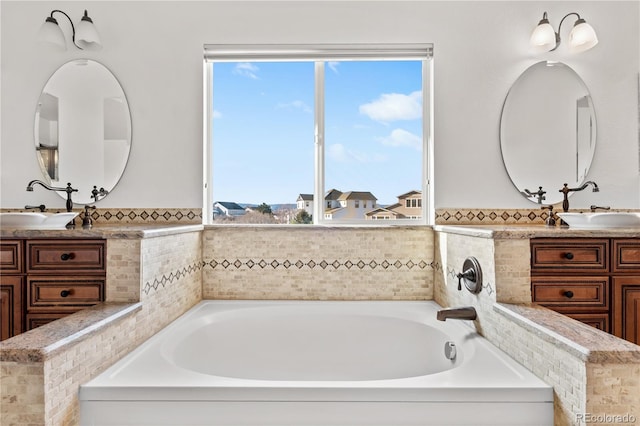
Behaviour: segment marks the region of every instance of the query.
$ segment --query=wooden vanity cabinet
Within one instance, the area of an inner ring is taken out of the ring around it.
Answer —
[[[612,281],[613,303],[612,313],[613,327],[612,333],[617,336],[640,345],[640,239],[614,239],[612,250],[612,262],[613,274]]]
[[[554,238],[531,239],[531,279],[532,301],[637,344],[640,344],[640,272],[640,239]]]
[[[23,333],[24,323],[24,306],[23,302],[24,288],[24,282],[23,241],[19,240],[2,240],[0,243],[0,340],[4,340],[18,334]]]
[[[561,313],[607,332],[611,332],[611,323],[610,310],[611,306],[609,264],[610,241],[606,239],[549,239],[531,239],[531,288],[533,301]]]
[[[104,300],[104,292],[106,276],[105,240],[27,240],[26,245],[27,260],[26,265],[26,330],[32,329]]]
[[[105,300],[106,264],[106,240],[71,239],[42,239],[28,240],[3,240],[0,245],[2,249],[1,278],[2,303],[1,340],[32,329],[97,303]]]

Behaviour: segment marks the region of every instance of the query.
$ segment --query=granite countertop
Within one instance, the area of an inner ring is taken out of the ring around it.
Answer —
[[[45,230],[21,228],[0,228],[0,238],[81,238],[122,239],[131,239],[150,238],[176,234],[200,231],[204,229],[203,224],[193,224],[185,225],[181,224],[149,225],[125,224],[117,225],[95,225],[90,229],[84,229],[80,227],[73,229]]]
[[[493,310],[498,313],[526,328],[544,340],[562,348],[585,362],[594,363],[640,363],[640,346],[619,338],[544,307],[534,304],[514,304],[496,303]]]
[[[82,310],[37,328],[0,342],[0,361],[6,362],[10,361],[17,362],[42,362],[62,350],[85,339],[96,331],[116,321],[124,318],[136,312],[142,308],[142,303],[110,303],[106,302]]]
[[[597,229],[572,229],[569,227],[559,227],[561,226],[550,227],[543,225],[514,225],[434,225],[433,229],[438,232],[455,234],[492,239],[519,239],[542,238],[636,238],[640,237],[640,228],[619,228]]]

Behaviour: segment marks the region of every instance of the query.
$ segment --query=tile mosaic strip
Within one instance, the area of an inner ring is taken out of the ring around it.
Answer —
[[[166,286],[174,283],[185,277],[201,271],[204,265],[204,262],[199,261],[171,272],[168,275],[164,273],[161,277],[157,277],[150,281],[145,282],[142,290],[147,296],[152,290],[156,291],[160,288],[165,288]]]
[[[91,216],[94,221],[101,224],[136,223],[160,223],[164,224],[171,223],[197,224],[202,223],[202,216],[201,209],[172,209],[150,208],[148,209],[97,209],[92,212]]]
[[[358,270],[368,269],[373,270],[377,268],[388,269],[411,269],[416,268],[420,269],[433,268],[433,265],[423,260],[401,260],[397,259],[383,260],[364,260],[360,259],[356,260],[312,260],[294,259],[290,260],[264,259],[249,259],[245,260],[235,259],[213,259],[208,261],[203,262],[204,265],[213,269],[234,269],[238,270],[243,269],[302,269],[304,268],[313,269],[317,268],[322,269],[360,269]]]
[[[435,219],[436,224],[444,225],[447,224],[470,225],[477,224],[543,224],[548,216],[548,211],[540,209],[529,209],[525,210],[517,209],[437,209]]]

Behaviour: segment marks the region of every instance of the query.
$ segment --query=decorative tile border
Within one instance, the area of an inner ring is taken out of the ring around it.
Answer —
[[[239,259],[213,259],[202,263],[212,268],[234,269],[238,270],[245,269],[274,269],[300,269],[305,268],[312,269],[316,268],[327,269],[348,269],[356,268],[361,270],[366,269],[374,270],[379,267],[383,269],[411,269],[416,268],[423,269],[434,266],[423,260],[409,260],[405,261],[397,260],[385,260],[381,261],[360,259],[356,260],[318,260],[320,261],[298,259],[284,260],[271,259],[267,260],[263,259],[249,259],[243,261]]]
[[[436,224],[443,225],[455,224],[460,225],[489,224],[493,225],[498,224],[543,224],[548,216],[548,211],[541,209],[533,210],[529,209],[525,210],[517,209],[437,209],[435,219]]]
[[[142,290],[146,296],[152,291],[156,291],[160,288],[165,288],[166,286],[178,281],[183,278],[198,272],[201,271],[205,263],[200,261],[173,271],[168,274],[163,274],[160,278],[156,277],[151,281],[144,282]]]

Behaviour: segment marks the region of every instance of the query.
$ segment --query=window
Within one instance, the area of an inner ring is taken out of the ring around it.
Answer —
[[[313,223],[355,223],[378,219],[431,223],[433,215],[430,210],[432,171],[430,166],[432,146],[432,62],[430,45],[395,45],[273,46],[205,46],[205,65],[204,194],[203,221],[254,222],[291,223],[296,214],[296,200],[304,195],[312,199],[304,205],[313,211]],[[247,214],[228,217],[210,209],[221,203],[233,203],[249,208]],[[403,194],[414,196],[416,190],[420,198],[406,199],[406,207],[426,206],[420,215],[406,215],[396,212]],[[269,221],[258,214],[270,206]]]

